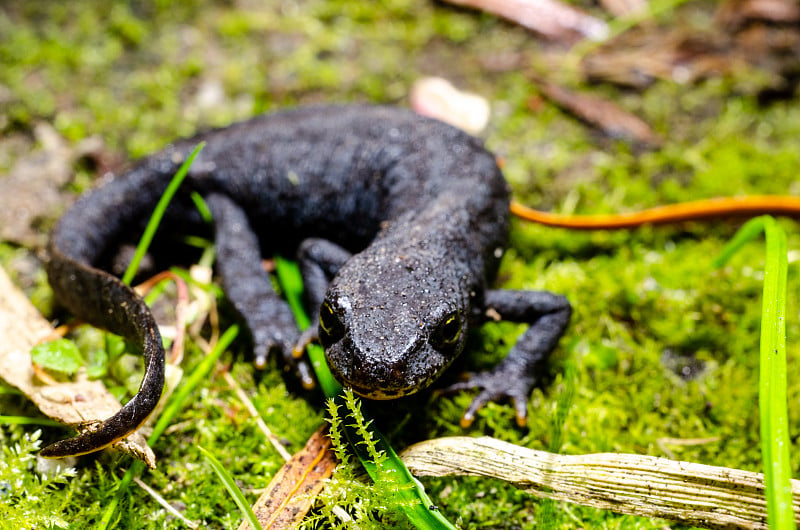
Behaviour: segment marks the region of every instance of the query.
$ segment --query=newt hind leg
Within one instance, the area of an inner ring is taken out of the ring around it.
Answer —
[[[541,380],[546,361],[566,329],[571,316],[571,306],[565,297],[544,291],[502,290],[489,290],[485,296],[485,313],[487,320],[491,318],[531,324],[530,328],[524,332],[505,358],[493,370],[472,374],[469,380],[452,385],[444,390],[445,393],[474,389],[480,390],[463,415],[461,421],[462,427],[468,427],[474,420],[476,412],[490,401],[510,399],[514,405],[518,425],[525,426],[527,418],[527,401],[533,387]]]

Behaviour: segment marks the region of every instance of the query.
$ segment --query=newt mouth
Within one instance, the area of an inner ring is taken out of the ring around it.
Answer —
[[[399,363],[393,368],[387,368],[387,363],[382,364],[370,359],[365,359],[350,352],[342,352],[340,347],[325,350],[328,368],[336,380],[344,387],[349,388],[358,396],[372,400],[391,400],[411,395],[427,387],[435,378],[437,374],[424,374],[408,373],[403,363]]]
[[[394,389],[380,388],[371,388],[360,385],[354,384],[343,377],[338,373],[334,372],[336,379],[340,381],[344,387],[350,388],[357,395],[364,398],[374,400],[390,400],[395,399],[413,394],[425,386],[425,385],[412,386]]]
[[[416,389],[409,388],[405,389],[390,390],[384,389],[372,389],[368,390],[350,385],[350,388],[358,395],[365,398],[375,400],[389,400],[410,395],[416,392]]]

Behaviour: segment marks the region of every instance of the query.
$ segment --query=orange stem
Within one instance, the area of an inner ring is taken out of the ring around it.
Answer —
[[[715,198],[656,207],[636,212],[616,214],[586,215],[562,215],[535,210],[516,202],[512,201],[510,208],[512,214],[525,220],[549,226],[582,230],[631,228],[647,224],[662,224],[704,219],[737,216],[752,216],[768,214],[800,218],[800,197],[773,195]]]

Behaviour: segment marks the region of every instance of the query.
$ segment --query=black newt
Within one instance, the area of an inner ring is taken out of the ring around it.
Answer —
[[[190,205],[189,190],[201,193],[213,213],[218,271],[227,297],[252,334],[255,363],[263,367],[268,355],[278,352],[291,362],[293,347],[319,339],[332,371],[341,383],[367,398],[387,399],[410,394],[430,385],[463,349],[468,330],[490,319],[504,319],[532,324],[494,371],[481,373],[447,390],[481,389],[464,415],[468,422],[488,400],[512,398],[519,423],[525,420],[527,399],[549,353],[553,350],[569,322],[571,310],[566,298],[546,292],[490,290],[504,249],[509,225],[509,190],[493,155],[476,139],[448,125],[398,108],[359,106],[301,108],[262,116],[173,144],[80,198],[58,223],[49,242],[46,269],[57,299],[76,316],[137,343],[145,356],[145,374],[138,393],[117,413],[87,433],[46,446],[40,454],[55,457],[95,452],[135,430],[154,409],[163,388],[164,351],[155,321],[140,297],[111,274],[95,268],[119,242],[119,238],[146,219],[181,162],[201,139],[208,143],[192,167],[162,231],[178,223],[201,221]],[[306,285],[308,304],[319,316],[311,334],[300,337],[287,304],[277,296],[260,264],[261,257],[276,251],[296,251]]]

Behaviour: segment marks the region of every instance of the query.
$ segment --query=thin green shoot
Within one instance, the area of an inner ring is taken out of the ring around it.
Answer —
[[[138,270],[140,264],[152,241],[169,204],[186,176],[191,165],[197,156],[202,150],[205,144],[201,141],[182,164],[170,181],[165,191],[160,198],[137,245],[132,261],[128,266],[121,280],[129,286]],[[73,374],[80,366],[86,365],[86,361],[71,341],[63,340],[57,340],[41,344],[33,348],[32,353],[34,357],[39,356],[38,362],[48,368]],[[106,366],[94,367],[94,373],[99,375],[106,372]],[[158,287],[149,295],[150,299],[155,298],[162,287]],[[107,334],[107,351],[111,353],[114,349],[108,346],[113,341]],[[109,353],[109,358],[117,357]]]
[[[37,425],[51,427],[65,427],[62,423],[45,418],[37,418],[21,416],[14,416],[0,415],[0,424],[13,425]]]
[[[791,467],[789,449],[786,367],[786,336],[785,321],[787,281],[787,250],[786,235],[771,216],[761,216],[746,223],[724,249],[715,263],[719,267],[743,245],[763,231],[766,239],[766,250],[761,325],[759,376],[760,431],[769,527],[773,529],[787,530],[796,528],[792,504]]]
[[[141,262],[154,238],[156,232],[169,204],[188,173],[189,168],[198,154],[203,148],[205,143],[201,141],[180,167],[170,182],[168,186],[160,198],[137,245],[133,258],[126,270],[122,280],[125,284],[130,284],[135,276]]]
[[[201,446],[197,447],[207,460],[220,479],[239,508],[244,518],[254,530],[262,530],[262,527],[246,498],[232,476],[213,454]]]
[[[23,395],[22,391],[14,387],[8,386],[1,381],[0,382],[0,395]]]
[[[747,243],[765,231],[764,217],[757,217],[750,220],[741,227],[730,241],[726,245],[717,257],[712,261],[712,265],[717,268],[722,266],[737,252]]]
[[[333,401],[328,407],[334,409],[343,403],[350,411],[356,423],[341,422],[352,449],[374,482],[384,481],[391,477],[394,491],[394,500],[415,527],[422,529],[456,529],[437,509],[418,480],[414,478],[381,433],[375,429],[368,427],[372,420],[366,420],[360,410],[360,404],[351,391],[341,392],[341,386],[333,377],[328,368],[321,347],[313,345],[318,351],[309,351],[315,373],[327,398]],[[302,303],[302,278],[296,264],[276,258],[276,271],[284,293],[294,313],[299,326],[303,329],[311,323],[305,312]]]
[[[172,397],[159,418],[148,441],[150,445],[155,443],[177,414],[188,396],[210,371],[221,354],[230,344],[238,333],[238,326],[232,326],[220,338],[216,346]],[[140,263],[147,251],[169,204],[186,176],[191,165],[206,143],[200,142],[179,168],[159,200],[137,245],[134,256],[121,281],[129,285],[138,270]],[[115,496],[107,506],[99,523],[98,528],[107,528],[111,525],[120,501],[127,491],[134,477],[139,476],[144,468],[144,464],[137,460],[127,471],[120,482]]]
[[[311,322],[304,309],[302,299],[303,286],[301,274],[296,263],[276,256],[275,262],[278,281],[291,308],[300,329],[305,329],[309,327]],[[342,386],[333,376],[327,366],[323,349],[317,344],[310,344],[306,350],[318,381],[326,397],[331,398],[341,393]]]
[[[205,223],[210,224],[212,223],[213,217],[211,211],[206,202],[200,193],[193,191],[190,195],[191,199],[202,218]]]

